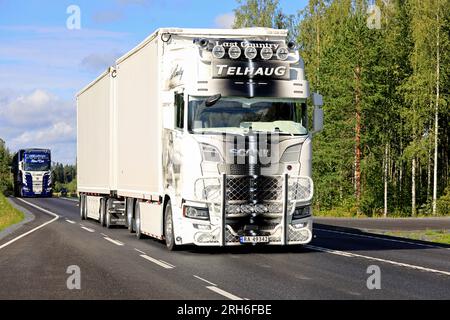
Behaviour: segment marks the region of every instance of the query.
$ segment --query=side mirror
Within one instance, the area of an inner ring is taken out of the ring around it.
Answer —
[[[163,126],[164,129],[174,130],[175,128],[175,108],[172,104],[172,106],[165,106],[162,108]]]
[[[323,96],[317,93],[313,93],[312,98],[312,102],[314,106],[313,123],[313,134],[317,133],[323,130],[323,122],[324,112],[322,108],[323,104]]]
[[[313,133],[317,133],[323,130],[323,119],[324,113],[322,108],[317,106],[314,107],[313,124]]]

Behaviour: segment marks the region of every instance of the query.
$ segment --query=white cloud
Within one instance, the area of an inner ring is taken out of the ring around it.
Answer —
[[[36,146],[34,145],[42,144],[47,145],[57,143],[73,142],[76,137],[76,131],[73,126],[63,121],[55,123],[50,127],[48,128],[43,128],[38,130],[32,131],[27,131],[23,133],[19,136],[11,141],[12,145],[31,145]]]
[[[58,97],[48,92],[41,89],[37,89],[27,95],[22,94],[14,97],[8,96],[0,97],[0,101],[5,101],[0,104],[0,125],[25,126],[32,126],[37,128],[50,125],[61,118],[74,118],[75,114],[75,109],[72,103],[62,100]]]
[[[215,19],[215,25],[219,28],[223,28],[228,29],[232,28],[234,23],[235,17],[233,13],[227,13],[219,15]]]
[[[26,94],[9,93],[5,90],[0,90],[0,137],[5,140],[8,147],[12,152],[22,148],[34,147],[51,148],[54,160],[65,163],[74,163],[76,150],[76,110],[73,102],[64,100],[46,90],[38,89]]]

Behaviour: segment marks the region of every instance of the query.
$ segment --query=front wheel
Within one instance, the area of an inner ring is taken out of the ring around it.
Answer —
[[[141,223],[140,208],[139,203],[140,202],[136,201],[135,206],[135,225],[136,237],[137,239],[141,239],[142,238],[141,227]]]
[[[177,249],[177,245],[175,243],[173,224],[173,219],[171,205],[170,201],[169,201],[166,206],[165,210],[164,219],[164,234],[167,248],[169,251],[173,251]]]
[[[100,200],[100,204],[99,221],[101,226],[104,227],[105,225],[105,221],[106,203],[106,199],[101,198],[103,199]]]
[[[111,222],[111,212],[110,212],[113,205],[113,199],[109,198],[107,202],[105,216],[105,224],[106,228],[110,229],[112,225]]]
[[[86,208],[86,196],[84,195],[80,195],[79,203],[80,215],[81,220],[86,220],[86,212],[85,214]]]
[[[130,233],[134,232],[135,228],[134,227],[134,220],[133,213],[134,203],[134,199],[130,198],[128,198],[126,202],[126,206],[127,222],[127,227]]]

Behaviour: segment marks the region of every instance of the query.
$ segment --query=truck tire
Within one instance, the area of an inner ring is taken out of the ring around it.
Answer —
[[[86,196],[82,194],[83,195],[80,195],[79,203],[80,215],[81,220],[86,220],[86,212],[85,214],[86,208]]]
[[[173,251],[177,249],[177,245],[175,243],[174,233],[173,226],[173,219],[171,205],[170,199],[167,204],[166,204],[164,216],[164,235],[166,243],[166,246],[169,251]]]
[[[110,208],[112,207],[113,199],[111,198],[110,197],[107,201],[105,216],[105,224],[106,228],[110,229],[112,225],[111,224],[111,217]]]
[[[101,226],[103,227],[105,226],[105,222],[106,204],[106,200],[107,199],[103,198],[100,200],[100,204],[99,221]]]
[[[135,215],[135,225],[136,237],[137,239],[141,239],[142,238],[141,227],[141,223],[140,210],[139,201],[136,201],[135,204],[135,211],[134,209]]]
[[[133,213],[134,206],[134,202],[135,202],[133,198],[127,198],[126,203],[126,207],[127,223],[127,227],[130,233],[134,232],[135,228],[134,227],[134,211]]]

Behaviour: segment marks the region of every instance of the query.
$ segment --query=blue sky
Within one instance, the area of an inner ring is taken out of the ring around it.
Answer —
[[[211,0],[99,0],[92,1],[38,0],[0,0],[0,138],[4,139],[12,152],[23,147],[44,147],[53,149],[53,160],[65,163],[74,163],[76,152],[76,128],[75,95],[77,91],[92,80],[118,57],[133,47],[158,27],[195,27],[202,28],[229,27],[233,17],[233,10],[237,5],[234,0],[215,1]],[[71,5],[76,5],[80,8],[81,18],[81,30],[69,30],[66,26],[66,22],[70,15],[66,9]],[[307,0],[279,0],[284,13],[293,14],[306,6]]]

